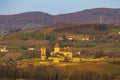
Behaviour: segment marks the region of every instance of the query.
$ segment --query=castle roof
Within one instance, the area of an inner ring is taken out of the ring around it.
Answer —
[[[68,52],[73,52],[75,50],[71,47],[68,46],[63,48],[62,47],[61,51]]]

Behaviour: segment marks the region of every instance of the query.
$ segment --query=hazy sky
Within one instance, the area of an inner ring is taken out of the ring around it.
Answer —
[[[111,8],[120,8],[120,0],[0,0],[0,15],[12,14],[23,13],[21,12],[35,11],[39,11],[46,12],[52,14],[61,14],[73,12],[80,11],[86,9],[96,8],[100,7],[104,8],[102,7]]]

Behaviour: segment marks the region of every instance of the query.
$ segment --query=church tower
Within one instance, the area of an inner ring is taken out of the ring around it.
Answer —
[[[56,43],[54,49],[54,53],[60,52],[60,48],[58,43]]]
[[[46,47],[43,47],[40,49],[41,53],[41,60],[46,60]]]

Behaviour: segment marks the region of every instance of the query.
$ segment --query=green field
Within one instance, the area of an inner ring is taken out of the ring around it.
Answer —
[[[105,73],[111,74],[115,74],[119,73],[120,75],[120,65],[114,64],[110,64],[106,65],[104,69]]]
[[[120,28],[113,28],[109,30],[112,32],[120,32]]]

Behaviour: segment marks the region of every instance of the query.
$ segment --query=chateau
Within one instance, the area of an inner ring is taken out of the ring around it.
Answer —
[[[59,44],[57,42],[54,47],[54,50],[51,52],[49,57],[47,57],[47,51],[46,47],[41,47],[40,49],[40,53],[41,57],[39,58],[30,59],[26,59],[18,61],[17,62],[17,66],[20,67],[25,67],[29,65],[35,65],[33,66],[42,65],[57,65],[55,64],[60,65],[71,65],[75,63],[79,63],[81,61],[98,61],[103,60],[103,58],[97,59],[93,59],[89,58],[91,59],[81,58],[77,56],[76,57],[73,55],[80,55],[80,52],[75,51],[74,48],[68,46],[63,48],[60,48]]]
[[[55,45],[54,50],[53,50],[48,58],[49,61],[54,61],[52,62],[57,63],[67,61],[72,61],[74,53],[75,54],[76,53],[74,49],[73,48],[68,46],[63,48],[60,48],[58,43],[56,44]],[[46,49],[47,48],[43,47],[40,49],[41,53],[41,60],[47,60],[46,53]]]

